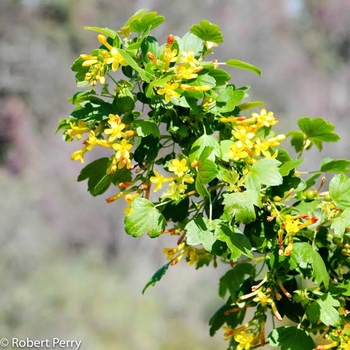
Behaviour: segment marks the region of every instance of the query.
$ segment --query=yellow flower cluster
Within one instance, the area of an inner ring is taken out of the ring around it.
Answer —
[[[230,149],[227,153],[227,156],[234,161],[238,161],[243,160],[247,163],[251,164],[257,161],[258,157],[263,156],[267,158],[274,158],[277,156],[277,152],[271,153],[274,147],[278,146],[286,137],[286,136],[282,134],[262,140],[258,133],[259,130],[264,127],[270,127],[274,125],[278,122],[274,117],[273,112],[267,112],[266,109],[262,109],[260,113],[252,113],[251,117],[247,119],[243,117],[224,117],[220,119],[222,122],[227,123],[229,122],[234,124],[232,132],[232,143]]]
[[[97,55],[81,54],[80,57],[84,61],[82,64],[83,67],[89,67],[89,71],[85,74],[85,81],[88,81],[91,86],[95,86],[98,81],[103,85],[106,81],[105,75],[111,67],[114,72],[121,66],[126,66],[129,64],[127,62],[120,53],[117,48],[114,47],[109,44],[105,36],[100,33],[97,38],[100,43],[105,46],[109,50],[101,49],[97,50]]]
[[[192,176],[189,172],[189,168],[187,164],[187,159],[173,159],[170,163],[168,169],[176,175],[171,177],[166,178],[157,171],[155,170],[153,171],[155,176],[150,177],[150,181],[156,185],[154,191],[155,193],[162,188],[163,183],[171,182],[165,192],[161,196],[162,200],[166,199],[177,200],[182,199],[184,195],[187,188],[187,184],[191,184],[194,182],[194,178]]]
[[[241,350],[250,350],[252,344],[255,338],[254,334],[253,333],[250,329],[248,329],[249,324],[247,324],[235,329],[233,329],[229,326],[222,326],[225,331],[224,336],[224,340],[229,341],[232,339],[237,343],[236,349]]]
[[[167,260],[171,260],[171,264],[173,265],[177,264],[185,255],[188,265],[196,264],[195,263],[202,259],[210,259],[212,255],[203,248],[198,248],[191,246],[187,245],[186,246],[184,242],[182,242],[175,248],[165,248],[163,249],[163,253],[167,255]]]
[[[115,151],[110,165],[107,170],[107,174],[115,173],[116,169],[125,167],[130,170],[131,166],[130,151],[133,145],[127,140],[135,135],[133,130],[124,130],[126,126],[118,115],[109,114],[107,125],[110,127],[104,128],[105,123],[101,123],[93,129],[89,128],[83,120],[80,120],[76,123],[70,123],[70,127],[65,134],[69,136],[69,140],[73,140],[75,136],[79,141],[84,133],[88,133],[88,137],[83,142],[84,146],[83,148],[73,153],[70,159],[84,163],[84,157],[85,153],[97,145],[98,146],[108,148]],[[103,138],[102,132],[106,134],[106,138]]]
[[[181,91],[198,92],[204,92],[210,90],[210,86],[205,85],[201,86],[195,86],[184,84],[182,80],[188,80],[197,78],[198,74],[203,68],[196,58],[193,50],[183,51],[178,55],[178,51],[176,49],[172,49],[172,45],[174,40],[171,34],[168,38],[168,42],[162,58],[161,62],[157,61],[152,53],[149,53],[148,56],[152,61],[155,66],[166,72],[173,72],[173,75],[169,82],[164,83],[156,92],[160,95],[164,95],[165,101],[170,102],[172,97],[179,98]],[[171,67],[172,63],[174,63],[175,67]]]

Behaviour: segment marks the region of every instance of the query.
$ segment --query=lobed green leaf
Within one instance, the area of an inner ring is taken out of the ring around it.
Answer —
[[[138,237],[146,233],[148,233],[150,237],[154,238],[160,235],[162,231],[164,231],[166,225],[166,221],[164,217],[155,206],[152,202],[144,198],[136,197],[132,202],[130,207],[131,209],[131,213],[125,216],[124,225],[125,223],[125,229],[128,234],[134,237]]]

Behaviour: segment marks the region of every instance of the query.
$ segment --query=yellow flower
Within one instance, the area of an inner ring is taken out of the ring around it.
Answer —
[[[115,47],[112,47],[110,51],[110,53],[111,57],[106,60],[107,65],[112,63],[112,70],[115,71],[119,68],[119,65],[125,66],[129,66],[127,62]]]
[[[191,175],[187,174],[186,173],[182,179],[183,182],[191,184],[194,183],[194,179]]]
[[[104,35],[100,34],[97,36],[99,42],[105,46],[109,51],[109,55],[106,57],[104,57],[104,62],[107,64],[112,64],[112,70],[115,71],[119,68],[119,65],[126,66],[128,65],[127,61],[125,60],[118,50],[118,49],[112,46],[108,43],[107,39]]]
[[[129,152],[133,145],[126,142],[128,141],[124,139],[119,143],[117,143],[113,144],[113,148],[117,151],[115,155],[115,157],[118,162],[118,167],[119,169],[124,167],[125,165],[128,170],[131,167],[130,154]]]
[[[237,350],[249,350],[251,344],[254,339],[254,335],[249,332],[241,331],[239,333],[234,335],[233,337],[236,342],[240,344],[237,345]]]
[[[236,141],[238,142],[232,142],[231,147],[231,149],[227,152],[227,156],[233,160],[235,161],[239,161],[240,160],[248,157],[249,155],[245,148],[244,144],[240,141]]]
[[[195,68],[190,66],[188,68],[183,65],[179,65],[181,66],[176,66],[176,72],[177,70],[176,79],[182,80],[183,79],[189,80],[195,78],[199,75],[194,72],[195,70]]]
[[[265,307],[270,306],[275,316],[278,320],[282,320],[282,318],[278,311],[274,301],[270,296],[271,295],[267,295],[260,290],[262,289],[258,290],[257,296],[252,300],[255,302],[260,303],[262,307]]]
[[[264,126],[267,127],[273,126],[279,122],[275,119],[273,112],[267,112],[265,108],[263,108],[260,113],[261,114],[256,113],[252,113],[252,117],[256,118],[256,122],[257,128],[260,128]]]
[[[159,174],[159,172],[155,170],[153,170],[153,171],[155,175],[150,177],[150,181],[155,184],[156,184],[156,186],[154,190],[154,192],[156,192],[162,188],[163,183],[173,181],[174,179],[174,177],[170,178],[165,178],[163,175]]]
[[[80,161],[82,165],[83,163],[84,165],[84,158],[83,158],[85,153],[88,151],[87,147],[84,147],[83,149],[75,151],[71,156],[71,159],[75,161]]]
[[[253,143],[251,140],[255,137],[255,133],[251,131],[249,127],[242,125],[237,127],[232,131],[232,135],[238,140],[241,141],[243,145],[248,146],[246,147],[251,148],[253,147]]]
[[[300,230],[299,223],[300,225],[300,223],[299,219],[295,218],[294,217],[290,215],[286,215],[285,220],[283,224],[283,228],[285,229],[287,233],[294,235]]]
[[[72,127],[65,132],[70,138],[69,141],[72,141],[76,135],[77,140],[80,140],[82,136],[82,134],[90,132],[90,129],[88,128],[83,120],[79,120],[77,125],[75,122],[70,122],[70,127]]]
[[[169,186],[167,190],[163,193],[161,197],[162,199],[163,200],[168,198],[169,199],[176,201],[182,198],[183,198],[183,194],[184,194],[187,188],[187,187],[185,184],[176,182],[172,182]]]
[[[175,91],[179,86],[179,84],[178,83],[174,83],[170,84],[171,83],[165,83],[163,88],[157,90],[157,93],[161,95],[165,95],[165,100],[166,102],[170,102],[172,96],[176,97],[174,98],[179,98],[180,94]]]
[[[199,63],[197,59],[196,59],[194,55],[194,51],[192,50],[187,51],[189,52],[182,51],[181,53],[182,57],[181,58],[181,62],[185,64],[189,64],[190,66],[195,67],[199,65]]]
[[[170,48],[166,48],[165,52],[164,53],[164,57],[163,57],[165,64],[164,69],[166,70],[168,69],[171,62],[176,62],[177,58],[177,51],[176,49],[172,50]]]
[[[187,161],[186,159],[182,159],[181,161],[177,159],[173,159],[172,161],[171,159],[171,164],[169,167],[169,171],[171,171],[173,172],[179,177],[183,176],[188,170]]]
[[[228,341],[232,339],[236,332],[237,331],[233,329],[229,326],[223,326],[223,328],[225,331],[224,336],[224,340]]]
[[[163,253],[167,255],[167,260],[172,260],[176,254],[182,250],[184,249],[185,243],[181,242],[176,248],[165,248],[163,249]]]
[[[79,55],[84,61],[82,64],[83,67],[90,67],[88,72],[86,74],[84,80],[89,82],[90,86],[95,86],[98,80],[101,84],[105,84],[106,78],[105,80],[106,66],[106,61],[110,56],[107,50],[99,50],[97,56],[94,56],[85,54]]]
[[[109,114],[109,118],[108,123],[111,127],[104,130],[104,131],[108,136],[109,134],[108,140],[109,142],[113,142],[116,138],[121,138],[125,134],[121,131],[123,131],[125,127],[125,124],[121,122],[121,118],[117,115]]]
[[[125,158],[123,157],[129,158],[129,152],[133,145],[128,143],[126,139],[123,139],[119,144],[117,143],[114,144],[113,147],[117,152],[116,154],[116,158],[118,159]]]
[[[274,147],[279,146],[281,141],[285,140],[286,136],[287,135],[281,134],[278,135],[267,140],[267,141],[271,147]]]

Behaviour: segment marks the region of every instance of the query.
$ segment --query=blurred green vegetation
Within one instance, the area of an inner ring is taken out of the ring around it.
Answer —
[[[217,294],[217,272],[207,268],[197,271],[183,264],[171,268],[160,284],[141,295],[142,288],[157,268],[164,264],[163,247],[176,244],[170,239],[151,240],[147,237],[136,240],[123,233],[123,203],[105,204],[105,198],[91,198],[86,192],[86,183],[75,183],[82,165],[71,162],[69,158],[77,145],[64,144],[54,132],[58,120],[70,113],[71,107],[67,100],[75,91],[74,75],[70,70],[71,63],[81,53],[88,53],[95,44],[96,34],[82,30],[84,25],[116,28],[141,7],[158,11],[168,19],[155,33],[165,40],[169,33],[183,35],[191,25],[204,18],[220,25],[227,40],[217,51],[217,57],[238,58],[259,66],[263,72],[262,79],[246,72],[233,72],[233,83],[252,86],[251,95],[252,100],[267,100],[267,109],[272,109],[280,122],[279,128],[285,130],[295,124],[295,120],[303,115],[322,116],[334,122],[338,133],[347,137],[349,114],[350,75],[348,39],[350,35],[347,16],[350,11],[350,3],[339,0],[332,1],[272,0],[252,3],[235,0],[198,0],[190,2],[163,0],[132,1],[92,0],[1,0],[0,5],[0,176],[0,245],[1,267],[0,336],[45,339],[53,336],[83,341],[83,349],[159,350],[198,349],[225,349],[221,334],[209,339],[207,323],[210,316],[221,304]],[[345,141],[320,156],[347,157],[349,142]],[[200,292],[194,292],[200,285]]]

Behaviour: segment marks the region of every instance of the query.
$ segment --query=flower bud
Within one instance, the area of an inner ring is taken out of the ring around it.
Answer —
[[[170,34],[167,39],[167,44],[170,48],[172,46],[175,40],[174,36],[171,34]]]

